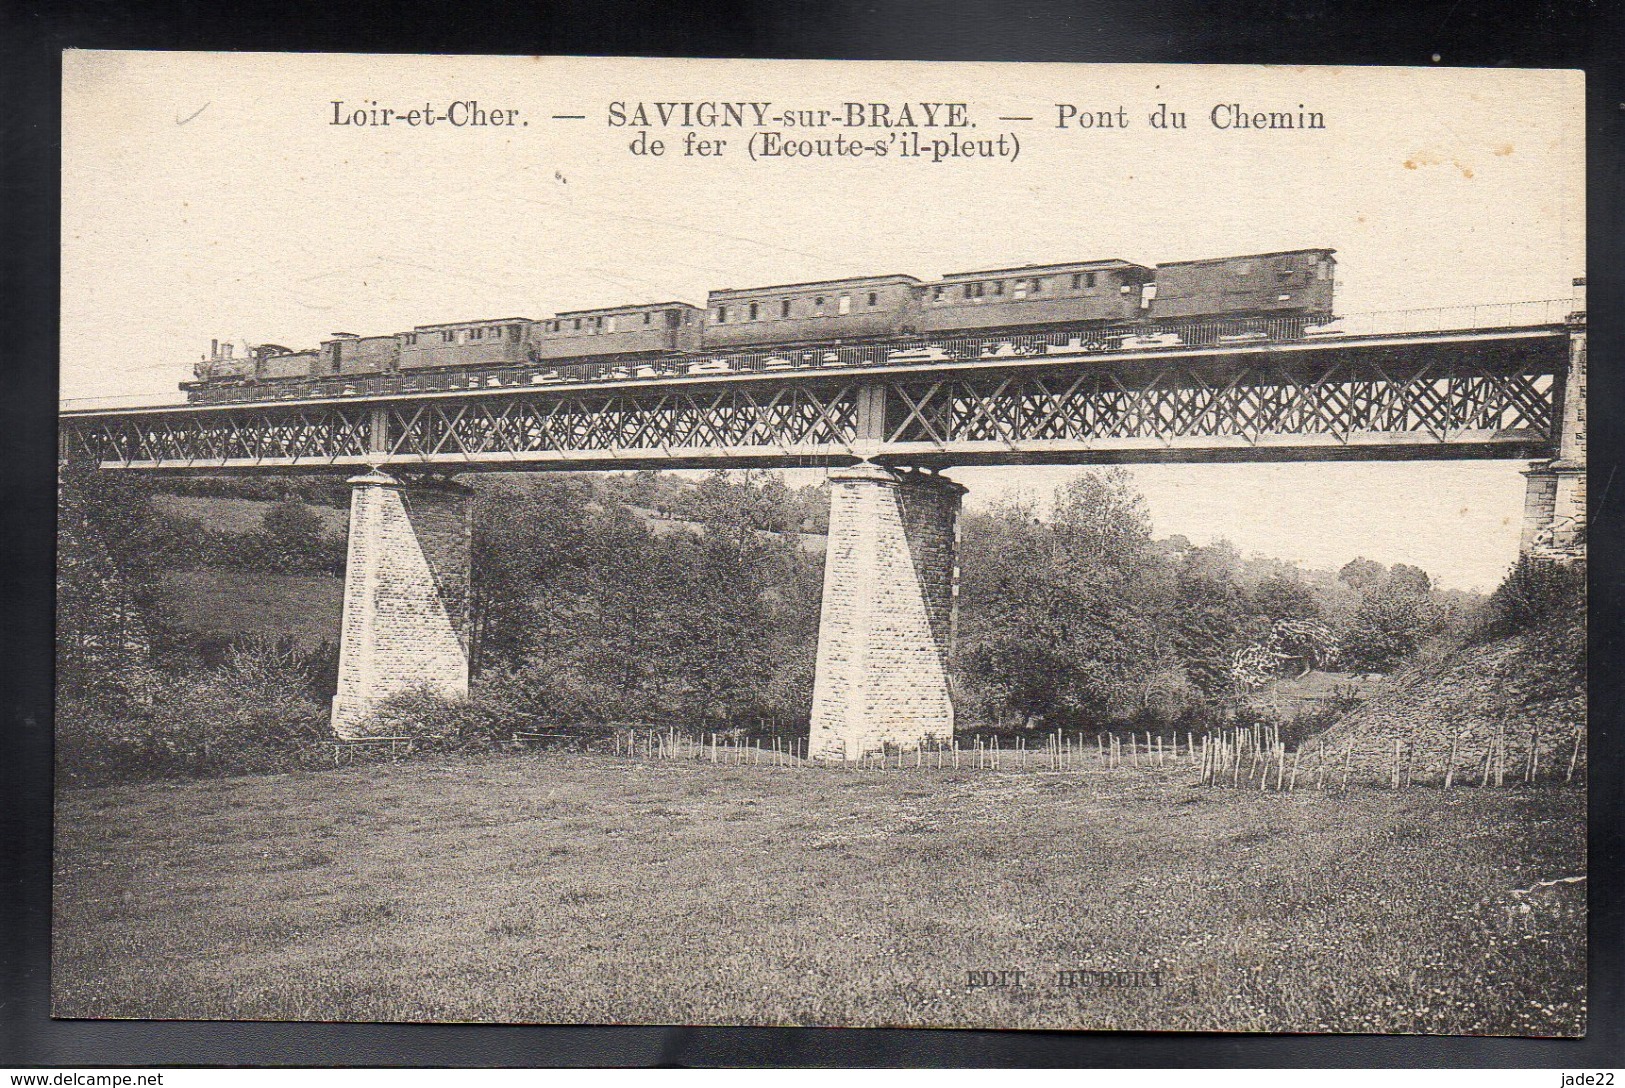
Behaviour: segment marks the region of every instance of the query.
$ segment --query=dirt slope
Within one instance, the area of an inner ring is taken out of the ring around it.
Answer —
[[[1416,782],[1442,780],[1454,741],[1456,749],[1456,781],[1478,785],[1486,755],[1502,744],[1505,782],[1522,781],[1532,740],[1538,739],[1537,775],[1541,781],[1564,780],[1578,741],[1577,781],[1585,771],[1585,641],[1583,616],[1574,615],[1510,637],[1460,647],[1439,660],[1418,665],[1394,677],[1386,687],[1323,734],[1327,747],[1341,752],[1353,743],[1351,762],[1357,777],[1386,779],[1393,771],[1395,739],[1400,742],[1402,768],[1409,762]]]

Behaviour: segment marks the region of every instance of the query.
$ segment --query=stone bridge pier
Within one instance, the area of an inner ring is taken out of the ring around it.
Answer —
[[[337,693],[332,702],[332,728],[339,737],[349,739],[365,734],[367,717],[382,700],[410,688],[425,687],[450,697],[467,696],[469,679],[472,492],[465,486],[447,481],[405,483],[376,469],[347,481],[352,487]]]
[[[934,473],[897,470],[866,463],[830,473],[831,508],[808,752],[811,758],[825,760],[855,758],[888,744],[909,746],[932,738],[949,739],[954,727],[950,662],[956,619],[958,513],[965,488]]]
[[[1527,483],[1519,553],[1566,562],[1582,561],[1586,556],[1587,487],[1586,452],[1586,330],[1583,315],[1570,320],[1569,361],[1562,379],[1555,411],[1557,457],[1547,461],[1533,462],[1525,473]]]

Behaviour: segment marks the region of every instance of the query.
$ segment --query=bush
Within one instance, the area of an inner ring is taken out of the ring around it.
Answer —
[[[1486,610],[1487,616],[1478,633],[1481,640],[1506,637],[1544,625],[1554,620],[1584,614],[1586,595],[1584,564],[1565,564],[1525,555],[1520,558],[1491,597]]]
[[[68,693],[59,701],[56,724],[58,770],[65,785],[89,785],[167,777],[241,774],[293,769],[303,748],[328,735],[326,707],[311,695],[310,663],[295,651],[268,640],[252,639],[231,648],[222,665],[169,676],[142,672],[115,691]]]
[[[420,749],[457,751],[487,748],[507,736],[509,729],[500,708],[490,706],[477,698],[452,699],[424,684],[396,694],[381,702],[363,722],[362,731],[364,735],[412,738]]]

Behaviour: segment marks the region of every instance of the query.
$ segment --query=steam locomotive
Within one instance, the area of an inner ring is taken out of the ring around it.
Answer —
[[[1078,352],[1295,337],[1332,316],[1335,261],[1332,249],[1307,249],[1144,266],[1116,259],[954,273],[929,283],[904,274],[709,291],[705,309],[677,301],[570,311],[539,320],[516,317],[418,326],[410,331],[378,337],[336,333],[313,351],[263,344],[240,356],[217,340],[183,388],[195,403],[603,379],[614,380],[811,366],[876,365],[1012,354]]]

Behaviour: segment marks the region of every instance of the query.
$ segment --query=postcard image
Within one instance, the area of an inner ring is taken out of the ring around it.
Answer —
[[[1583,80],[1578,71],[71,51],[64,55],[53,1015],[68,1018],[749,1025],[1578,1036],[1586,1034],[1586,347]]]

